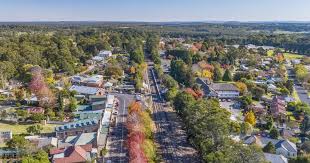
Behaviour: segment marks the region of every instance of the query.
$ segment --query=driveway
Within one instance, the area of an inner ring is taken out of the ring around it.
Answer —
[[[237,101],[230,101],[232,102],[225,101],[221,101],[220,104],[221,107],[225,109],[231,113],[231,115],[230,119],[234,121],[239,121],[241,117],[239,116],[243,114],[241,114],[241,109],[240,109],[233,107],[236,102]]]

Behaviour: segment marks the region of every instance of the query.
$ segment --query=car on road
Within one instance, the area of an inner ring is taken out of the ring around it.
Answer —
[[[117,115],[118,113],[118,111],[114,111],[113,114],[113,115]]]
[[[138,94],[136,94],[135,97],[137,101],[141,101],[142,100],[142,96]]]

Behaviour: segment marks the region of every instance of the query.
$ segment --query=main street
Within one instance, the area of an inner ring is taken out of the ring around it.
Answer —
[[[199,157],[196,150],[190,146],[190,145],[187,141],[187,136],[181,125],[181,120],[177,116],[175,112],[167,107],[166,108],[166,103],[163,98],[160,91],[160,84],[156,75],[154,72],[154,69],[151,62],[148,62],[148,73],[149,85],[151,89],[152,96],[153,102],[153,119],[155,123],[156,127],[156,131],[155,136],[156,141],[159,145],[159,152],[158,152],[161,156],[163,162],[183,162],[190,163],[199,162]]]
[[[128,157],[128,151],[126,147],[125,143],[127,136],[127,132],[125,124],[126,124],[126,119],[128,112],[127,108],[130,103],[134,100],[134,96],[133,95],[125,94],[112,94],[115,95],[119,102],[118,111],[118,113],[116,117],[116,122],[115,127],[111,127],[111,128],[106,147],[107,151],[108,152],[106,158],[105,156],[105,160],[111,160],[111,162],[116,163],[125,163],[129,162]]]

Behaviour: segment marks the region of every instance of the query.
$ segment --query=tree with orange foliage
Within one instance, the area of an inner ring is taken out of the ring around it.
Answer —
[[[282,53],[278,53],[275,57],[277,62],[280,63],[282,63],[284,60],[284,55]]]
[[[131,66],[129,72],[130,70],[130,74],[135,74],[136,71],[134,66]]]

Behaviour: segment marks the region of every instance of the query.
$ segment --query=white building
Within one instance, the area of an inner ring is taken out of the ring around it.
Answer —
[[[107,58],[112,56],[112,52],[111,51],[103,50],[102,51],[101,50],[97,56],[100,57]]]

